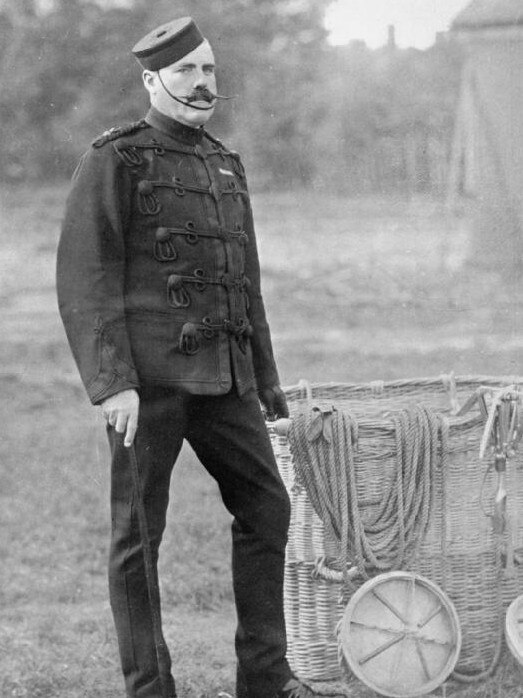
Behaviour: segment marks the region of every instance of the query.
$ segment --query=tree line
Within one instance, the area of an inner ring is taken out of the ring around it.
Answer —
[[[330,0],[188,0],[179,2],[136,0],[4,0],[0,4],[0,80],[2,87],[0,94],[0,180],[14,182],[24,180],[46,181],[70,177],[79,155],[97,135],[108,128],[141,118],[147,108],[147,95],[141,83],[139,66],[129,51],[135,42],[151,28],[176,16],[191,14],[211,41],[217,58],[219,91],[234,96],[234,100],[220,104],[210,125],[211,132],[242,153],[255,188],[286,189],[305,186],[352,193],[392,190],[441,192],[444,187],[462,59],[460,47],[451,39],[442,40],[426,51],[399,50],[391,46],[372,51],[359,41],[342,47],[329,46],[322,16]]]

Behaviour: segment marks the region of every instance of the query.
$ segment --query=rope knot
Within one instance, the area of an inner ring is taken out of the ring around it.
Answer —
[[[335,412],[335,407],[327,408],[313,407],[311,411],[310,422],[307,431],[307,438],[309,442],[315,441],[321,437],[328,443],[332,443],[332,426],[333,412]]]

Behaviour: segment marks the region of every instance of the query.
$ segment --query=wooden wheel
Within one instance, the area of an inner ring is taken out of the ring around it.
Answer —
[[[339,628],[339,640],[343,654],[354,675],[371,688],[382,695],[394,698],[408,698],[431,692],[445,681],[455,667],[461,649],[461,632],[456,611],[451,601],[439,587],[426,578],[407,572],[400,571],[382,574],[366,582],[352,597],[346,609]]]
[[[505,622],[505,636],[507,644],[511,652],[519,664],[523,665],[523,594],[512,601],[507,610]]]

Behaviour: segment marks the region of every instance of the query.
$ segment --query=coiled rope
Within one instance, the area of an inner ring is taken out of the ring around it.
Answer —
[[[323,523],[327,532],[339,542],[339,557],[330,564],[336,571],[341,571],[344,581],[350,585],[350,567],[366,580],[375,573],[401,568],[415,556],[423,539],[429,520],[434,497],[434,481],[433,472],[439,461],[439,434],[442,427],[442,417],[424,406],[418,405],[393,414],[391,418],[395,434],[396,460],[395,473],[375,513],[364,517],[361,512],[367,505],[358,498],[355,460],[358,446],[359,428],[358,421],[346,412],[314,408],[311,412],[298,414],[293,419],[288,435],[290,448],[293,455],[297,478],[305,487],[313,507]],[[317,428],[320,417],[324,428]]]

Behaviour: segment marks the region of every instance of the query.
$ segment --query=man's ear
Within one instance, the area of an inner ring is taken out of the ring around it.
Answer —
[[[145,87],[150,94],[155,94],[157,87],[157,73],[149,70],[144,70],[142,74],[142,79]]]

